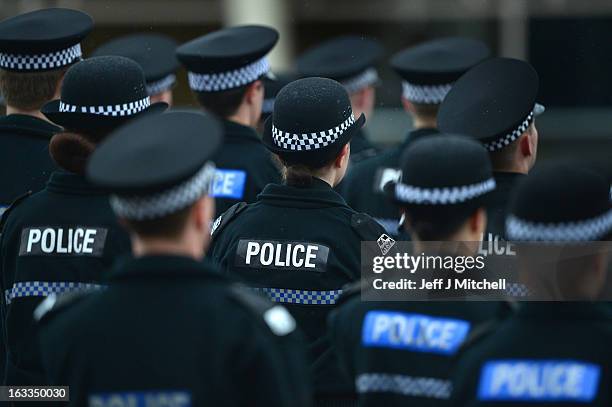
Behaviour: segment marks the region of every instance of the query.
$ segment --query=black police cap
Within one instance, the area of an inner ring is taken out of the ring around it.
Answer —
[[[348,143],[357,130],[366,122],[363,114],[358,118],[354,118],[348,94],[342,85],[336,81],[326,78],[313,77],[302,79],[292,82],[283,88],[276,97],[274,112],[265,122],[263,137],[263,143],[268,149],[277,154],[288,163],[298,163],[308,165],[316,168],[326,164],[336,157],[344,145]]]
[[[214,175],[214,166],[212,158],[222,142],[222,129],[218,121],[208,114],[176,111],[158,115],[148,115],[135,120],[113,132],[94,152],[88,164],[87,176],[90,181],[112,193],[111,204],[118,216],[136,220],[153,219],[165,216],[185,208],[207,194]]]
[[[164,111],[169,106],[162,102],[151,104],[146,89],[145,79],[142,70],[138,64],[130,59],[118,56],[102,56],[86,59],[76,64],[67,71],[62,84],[60,100],[51,101],[44,105],[41,111],[51,121],[59,125],[72,130],[88,131],[93,130],[109,130],[114,128],[129,119],[145,113]]]
[[[379,42],[373,39],[360,36],[341,36],[322,43],[304,52],[297,60],[297,69],[299,74],[304,77],[325,77],[333,79],[343,84],[350,94],[363,88],[377,83],[379,78],[374,66],[382,55],[383,49]]]
[[[176,83],[176,77],[175,73],[179,65],[175,55],[178,44],[171,38],[165,35],[145,33],[121,37],[104,44],[93,53],[93,56],[100,56],[115,55],[130,58],[139,64],[143,70],[147,84],[147,91],[149,95],[154,95],[170,89]]]
[[[197,92],[212,92],[223,91],[244,86],[255,81],[268,73],[270,68],[265,57],[278,41],[279,35],[275,29],[263,26],[250,25],[233,27],[213,32],[181,45],[177,50],[177,56],[179,60],[188,70],[188,76],[191,89]]]
[[[509,239],[519,241],[576,242],[581,241],[594,241],[607,238],[612,235],[612,205],[610,201],[610,186],[605,177],[584,164],[571,161],[545,164],[535,169],[517,185],[509,209],[509,213],[506,223],[506,233]]]
[[[49,8],[19,15],[0,22],[0,68],[5,70],[28,72],[54,70],[67,66],[81,59],[82,55],[80,42],[93,29],[93,21],[90,16],[80,11],[61,8]]]
[[[524,133],[532,122],[535,116],[543,110],[540,105],[536,105],[539,83],[538,74],[530,64],[524,61],[507,58],[494,58],[477,65],[458,80],[446,97],[438,112],[438,126],[441,131],[466,134],[480,141],[490,151],[497,151],[509,145]]]
[[[444,134],[439,134],[434,136],[418,139],[407,148],[401,158],[400,168],[402,172],[401,181],[388,183],[384,188],[387,195],[391,200],[400,206],[430,206],[443,207],[478,203],[482,205],[490,194],[495,188],[495,182],[489,157],[485,149],[478,143],[464,136]]]
[[[440,104],[455,81],[472,67],[489,57],[490,52],[487,46],[481,41],[467,38],[452,37],[429,41],[419,45],[402,50],[393,56],[390,62],[391,66],[403,80],[403,96],[412,102],[424,104]]]

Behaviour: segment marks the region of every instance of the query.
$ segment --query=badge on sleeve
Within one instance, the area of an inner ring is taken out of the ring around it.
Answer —
[[[455,354],[465,340],[470,330],[470,323],[463,320],[430,316],[396,311],[369,311],[365,317],[362,333],[362,344],[367,347],[376,347],[391,348],[402,350],[450,355]]]
[[[226,169],[221,169],[217,168],[215,171],[215,177],[212,189],[212,196],[216,198],[242,199],[244,195],[244,191],[246,182],[246,172],[242,170]]]
[[[583,403],[590,402],[596,397],[599,385],[600,373],[600,367],[595,364],[571,360],[493,360],[485,363],[481,371],[478,389],[478,399],[485,401],[514,402],[519,403],[556,402],[566,402]]]

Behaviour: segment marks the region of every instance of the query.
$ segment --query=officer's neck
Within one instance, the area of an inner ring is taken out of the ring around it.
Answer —
[[[428,129],[437,128],[437,121],[436,117],[428,117],[413,115],[413,127],[415,130],[424,129]]]
[[[247,127],[252,127],[252,128],[256,127],[258,121],[261,114],[257,115],[253,114],[250,107],[243,103],[237,110],[233,115],[227,117],[226,120],[234,122]]]
[[[496,163],[493,167],[494,172],[499,173],[512,173],[525,174],[525,175],[529,173],[531,167],[530,163],[526,160],[514,160],[511,162],[503,164]]]
[[[6,115],[16,114],[32,116],[40,119],[43,120],[50,122],[39,110],[31,110],[33,111],[19,109],[15,107],[8,105],[6,107]]]
[[[204,258],[205,250],[205,245],[198,241],[200,239],[171,239],[142,237],[133,234],[132,239],[132,251],[135,258],[150,256],[178,256],[191,258],[198,261]]]

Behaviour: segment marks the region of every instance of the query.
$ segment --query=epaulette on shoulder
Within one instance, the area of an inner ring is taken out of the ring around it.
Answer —
[[[214,222],[211,229],[211,235],[213,240],[222,231],[225,226],[229,223],[241,212],[246,208],[247,204],[244,202],[239,202],[230,207],[227,211],[220,215]]]
[[[273,303],[263,296],[253,291],[241,284],[233,284],[230,289],[232,298],[245,307],[258,318],[262,319],[268,328],[277,336],[284,336],[289,334],[296,329],[296,322],[286,308],[281,305]]]
[[[384,228],[369,215],[365,213],[354,213],[351,218],[351,226],[360,237],[362,241],[374,241],[378,240],[381,236],[385,234]]]
[[[37,306],[34,311],[34,319],[39,323],[44,323],[49,321],[66,310],[72,307],[86,298],[91,294],[91,291],[79,291],[75,292],[70,292],[57,295],[57,294],[50,295]]]
[[[2,213],[0,219],[0,231],[4,226],[7,220],[10,213],[20,204],[27,198],[32,195],[32,191],[28,191],[15,199]]]

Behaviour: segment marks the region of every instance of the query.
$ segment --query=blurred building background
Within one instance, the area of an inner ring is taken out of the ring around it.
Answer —
[[[612,0],[262,0],[0,0],[0,18],[43,7],[69,7],[81,9],[92,15],[96,21],[96,30],[84,43],[86,53],[113,37],[129,33],[148,31],[165,33],[183,42],[223,26],[248,23],[259,23],[273,26],[281,32],[281,42],[272,55],[272,65],[278,71],[291,70],[294,56],[321,40],[340,34],[362,34],[378,38],[386,47],[386,56],[379,66],[383,82],[379,90],[376,116],[367,125],[373,141],[383,144],[392,144],[403,138],[411,123],[400,107],[400,81],[384,63],[392,54],[405,47],[429,39],[451,35],[471,36],[484,40],[496,55],[528,59],[539,72],[541,81],[540,101],[547,106],[547,111],[537,122],[540,133],[540,156],[544,159],[561,156],[570,156],[600,162],[612,169]],[[186,84],[186,76],[182,72],[175,96],[178,105],[194,105]]]

